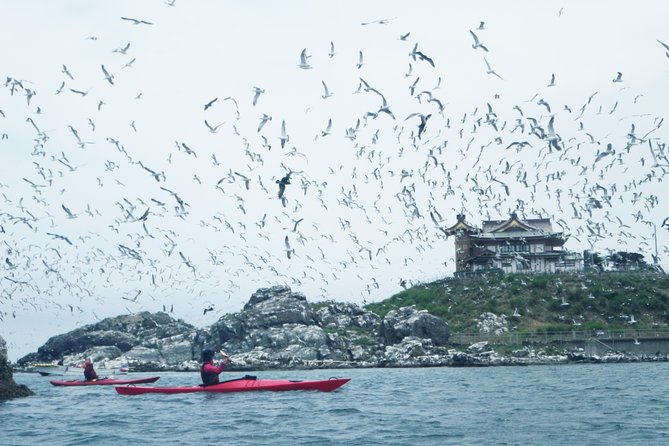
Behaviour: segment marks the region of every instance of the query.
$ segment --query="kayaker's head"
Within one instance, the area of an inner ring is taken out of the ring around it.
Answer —
[[[202,358],[202,361],[205,362],[213,360],[215,353],[212,349],[207,349],[204,349],[201,354]]]
[[[88,358],[86,359],[84,364],[87,366],[88,366],[92,365],[92,361],[91,358]]]

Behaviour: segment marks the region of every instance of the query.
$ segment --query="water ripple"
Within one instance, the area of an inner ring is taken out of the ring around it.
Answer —
[[[51,446],[93,444],[182,444],[225,441],[237,445],[367,445],[410,444],[433,445],[502,444],[601,445],[613,443],[631,445],[666,444],[669,440],[669,429],[664,421],[669,413],[666,396],[669,390],[666,378],[669,364],[616,364],[573,366],[469,369],[453,368],[425,369],[362,369],[346,371],[352,381],[333,393],[301,392],[120,396],[111,387],[55,388],[38,375],[16,374],[16,382],[27,384],[37,396],[0,403],[0,429],[3,445],[47,444]],[[330,371],[257,372],[258,377],[323,379],[333,374],[331,370]],[[164,373],[160,382],[163,386],[192,384],[199,379],[195,373]]]

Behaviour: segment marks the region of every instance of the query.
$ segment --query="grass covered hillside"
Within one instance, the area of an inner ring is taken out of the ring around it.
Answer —
[[[448,322],[452,333],[477,333],[476,320],[484,311],[507,316],[510,330],[521,332],[565,331],[572,330],[608,329],[632,328],[643,329],[666,327],[669,323],[669,276],[656,274],[627,272],[555,274],[503,274],[469,278],[450,278],[427,284],[416,285],[381,302],[367,305],[367,309],[383,316],[390,310],[405,306],[414,305],[419,309],[424,309]]]

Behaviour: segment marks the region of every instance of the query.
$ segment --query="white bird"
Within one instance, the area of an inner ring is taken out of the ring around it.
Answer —
[[[328,121],[328,123],[326,129],[321,132],[322,136],[324,137],[331,134],[332,126],[332,121],[331,117]]]
[[[133,23],[131,24],[137,25],[144,24],[149,25],[153,25],[153,23],[143,20],[136,19],[132,18],[125,17],[121,17],[122,20],[129,21]]]
[[[331,40],[330,45],[330,50],[328,54],[329,57],[332,58],[336,55],[335,50],[334,44]]]
[[[101,65],[101,68],[104,74],[106,80],[112,85],[114,85],[113,79],[115,77],[109,73],[106,69],[104,65]]]
[[[262,114],[264,115],[260,118],[260,122],[258,127],[257,132],[260,132],[263,127],[267,122],[272,120],[272,117],[266,114]]]
[[[549,84],[548,83],[547,87],[551,87],[555,86],[555,75],[554,72],[551,76],[551,80]]]
[[[488,52],[488,49],[481,43],[480,42],[478,38],[474,32],[470,30],[470,34],[471,34],[474,40],[474,44],[473,42],[472,47],[474,49],[480,48],[487,52]]]
[[[128,50],[130,46],[130,43],[129,43],[124,47],[120,47],[114,50],[113,52],[118,53],[125,55],[126,55]]]
[[[555,117],[553,115],[548,123],[547,130],[547,134],[546,136],[549,142],[549,145],[557,150],[561,150],[560,144],[559,144],[561,140],[560,136],[556,134],[553,125]]]
[[[77,215],[72,213],[69,208],[67,208],[63,203],[61,206],[63,210],[64,210],[67,215],[67,218],[76,218],[77,216]]]
[[[217,133],[217,129],[224,124],[224,122],[215,126],[210,125],[206,119],[205,118],[204,123],[211,133]]]
[[[286,132],[286,125],[285,120],[282,121],[281,130],[281,134],[279,138],[281,143],[281,147],[284,148],[287,141],[288,142],[289,141],[289,137]]]
[[[617,77],[612,80],[612,82],[616,83],[621,82],[623,82],[622,78],[622,74],[621,72],[617,72]]]
[[[410,35],[410,32],[407,33],[399,36],[399,40],[406,41]]]
[[[68,76],[71,80],[74,80],[73,76],[71,74],[66,66],[66,65],[63,64],[62,69],[62,73],[63,73]]]
[[[324,88],[324,93],[322,96],[322,97],[324,100],[332,96],[334,94],[330,92],[325,82],[323,81],[322,80],[322,84]]]
[[[503,79],[499,74],[494,71],[485,57],[484,56],[484,61],[485,61],[487,68],[486,74],[491,74],[497,76],[498,78],[503,80]]]
[[[254,92],[253,101],[253,105],[254,107],[257,103],[258,99],[259,98],[261,94],[265,92],[265,90],[258,87],[254,86],[252,90]]]
[[[288,236],[286,234],[284,241],[284,242],[286,249],[287,258],[290,259],[291,259],[291,255],[294,254],[295,251],[291,247]]]
[[[301,53],[300,56],[300,64],[298,64],[298,67],[302,69],[309,69],[314,68],[308,63],[308,59],[312,56],[306,54],[306,48],[304,48]]]
[[[363,52],[361,51],[359,51],[359,60],[356,66],[359,70],[364,64],[363,57]]]

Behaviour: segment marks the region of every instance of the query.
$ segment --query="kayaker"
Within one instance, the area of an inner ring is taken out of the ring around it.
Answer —
[[[223,358],[223,362],[218,365],[214,365],[214,358],[215,352],[210,349],[204,349],[201,354],[202,358],[201,375],[202,381],[205,386],[219,383],[219,375],[223,370],[231,361],[229,356],[221,351]]]
[[[84,367],[84,373],[85,379],[86,381],[90,381],[99,379],[99,377],[94,369],[92,360],[89,358],[85,360]]]

